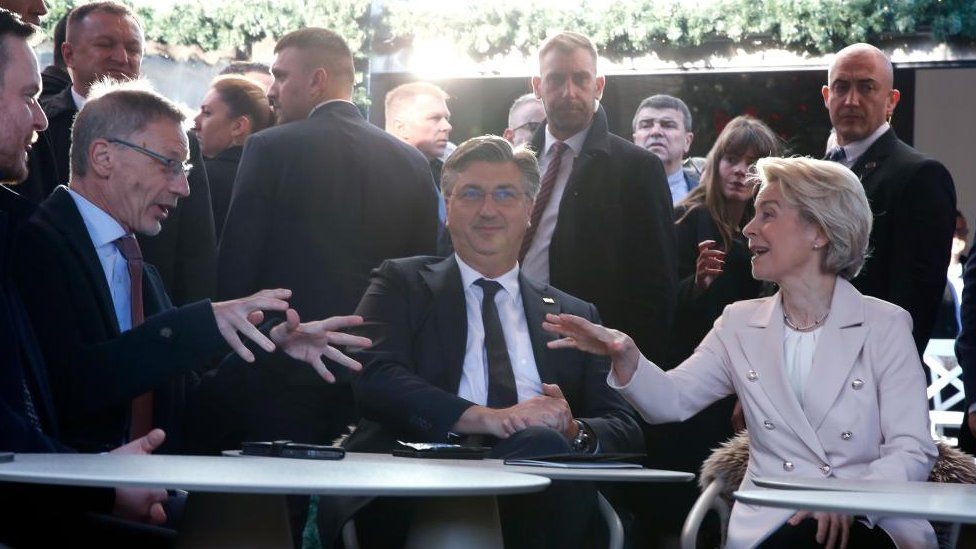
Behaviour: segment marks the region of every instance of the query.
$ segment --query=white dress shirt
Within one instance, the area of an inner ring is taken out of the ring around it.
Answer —
[[[79,94],[72,86],[71,91],[72,97],[77,110],[79,111],[83,108],[87,101],[86,97]]]
[[[674,206],[689,194],[688,184],[685,177],[684,170],[679,167],[678,171],[673,174],[668,175],[667,179]]]
[[[845,158],[841,163],[847,167],[852,168],[858,160],[870,147],[874,142],[890,129],[890,125],[884,121],[871,135],[864,139],[859,141],[848,143],[842,147],[845,153]]]
[[[537,281],[548,284],[550,280],[549,265],[549,246],[556,226],[560,203],[576,158],[580,153],[587,134],[589,127],[563,141],[569,147],[562,153],[560,169],[549,200],[541,217],[532,242],[521,264],[521,268],[527,276]],[[544,177],[554,154],[552,146],[557,140],[550,132],[547,125],[545,133],[545,144],[539,159],[540,174]]]
[[[483,278],[496,281],[504,288],[495,294],[495,302],[504,334],[508,354],[514,374],[519,403],[542,394],[542,384],[535,361],[520,291],[518,266],[497,278],[493,279],[484,276],[468,265],[455,254],[460,270],[466,305],[467,323],[467,335],[462,373],[458,393],[461,398],[482,406],[487,405],[488,385],[488,361],[485,346],[485,332],[482,316],[482,305],[483,289],[474,283]]]
[[[805,408],[803,395],[811,369],[818,339],[823,327],[807,332],[802,332],[794,330],[787,325],[784,328],[784,360],[787,378],[801,408]]]
[[[120,332],[125,332],[131,328],[131,300],[130,279],[127,262],[114,242],[127,234],[123,227],[110,215],[69,187],[68,192],[73,199],[81,215],[102,267],[111,295]]]

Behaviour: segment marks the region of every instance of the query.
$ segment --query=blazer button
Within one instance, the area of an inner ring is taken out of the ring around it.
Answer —
[[[860,379],[856,379],[852,381],[851,385],[852,389],[857,390],[861,390],[864,385],[864,381]]]
[[[758,379],[758,375],[756,371],[752,370],[747,371],[747,376],[746,376],[749,381],[755,381]]]
[[[853,435],[851,431],[845,431],[840,435],[843,440],[849,440],[851,439]]]
[[[772,422],[768,420],[764,420],[763,422],[763,426],[768,430],[774,430],[775,426]]]
[[[784,470],[789,472],[794,470],[794,464],[790,461],[784,461],[783,464],[783,468]]]
[[[159,333],[160,337],[164,338],[165,339],[169,339],[173,336],[173,332],[172,328],[168,327],[164,327],[160,329]]]
[[[831,471],[831,467],[827,464],[823,464],[819,469],[820,469],[821,473],[825,475],[829,475]]]

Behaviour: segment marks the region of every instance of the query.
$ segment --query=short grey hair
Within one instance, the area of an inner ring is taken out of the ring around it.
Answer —
[[[472,138],[461,144],[450,156],[443,166],[441,181],[442,192],[445,197],[450,196],[459,174],[474,162],[482,161],[493,163],[514,163],[522,174],[524,190],[533,200],[539,192],[540,184],[540,178],[538,165],[534,151],[523,145],[513,147],[508,141],[501,137],[493,135],[485,135]]]
[[[127,139],[132,135],[144,130],[149,124],[160,119],[169,120],[181,125],[186,117],[178,106],[153,90],[146,80],[138,80],[121,82],[109,79],[103,79],[96,83],[92,88],[85,104],[76,117],[72,130],[72,142],[70,150],[71,177],[82,177],[87,174],[88,164],[88,151],[93,141],[100,138],[112,138]]]
[[[821,227],[828,240],[822,266],[824,270],[850,280],[858,274],[868,254],[869,240],[872,223],[872,213],[861,182],[852,171],[839,163],[800,157],[788,158],[768,157],[757,160],[756,168],[761,182],[760,189],[773,182],[778,183],[787,204],[798,209],[802,218]]]
[[[632,129],[636,132],[638,121],[638,116],[641,110],[645,108],[662,109],[670,109],[675,110],[681,113],[683,118],[684,129],[687,133],[692,131],[692,115],[688,107],[684,101],[679,98],[673,96],[662,94],[658,94],[645,98],[641,102],[635,111],[634,117],[632,123]]]
[[[541,100],[535,96],[535,94],[530,92],[518,97],[511,106],[508,113],[508,129],[514,129],[514,116],[516,111],[522,106],[532,102],[541,102]]]

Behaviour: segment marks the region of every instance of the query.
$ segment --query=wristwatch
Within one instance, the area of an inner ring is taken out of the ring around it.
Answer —
[[[587,424],[580,420],[574,419],[573,421],[577,424],[578,432],[576,436],[571,442],[571,447],[574,452],[581,453],[586,453],[591,451],[595,441],[595,437]]]

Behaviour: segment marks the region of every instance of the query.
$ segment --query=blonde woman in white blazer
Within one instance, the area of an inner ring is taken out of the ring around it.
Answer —
[[[913,340],[909,313],[894,305],[860,294],[848,280],[857,275],[866,254],[871,222],[870,208],[858,178],[841,164],[802,158],[764,158],[757,163],[759,189],[754,219],[742,230],[749,240],[754,278],[775,282],[781,290],[773,296],[729,305],[692,356],[675,369],[665,372],[642,356],[629,336],[570,315],[548,315],[545,328],[564,337],[548,344],[611,356],[613,365],[608,381],[651,423],[684,421],[720,398],[735,393],[742,404],[750,436],[750,460],[741,488],[752,488],[754,478],[771,476],[824,477],[910,481],[926,481],[938,453],[929,433],[925,380]],[[727,548],[772,546],[885,547],[936,547],[935,535],[928,521],[898,518],[860,517],[786,510],[735,503],[730,520]]]

